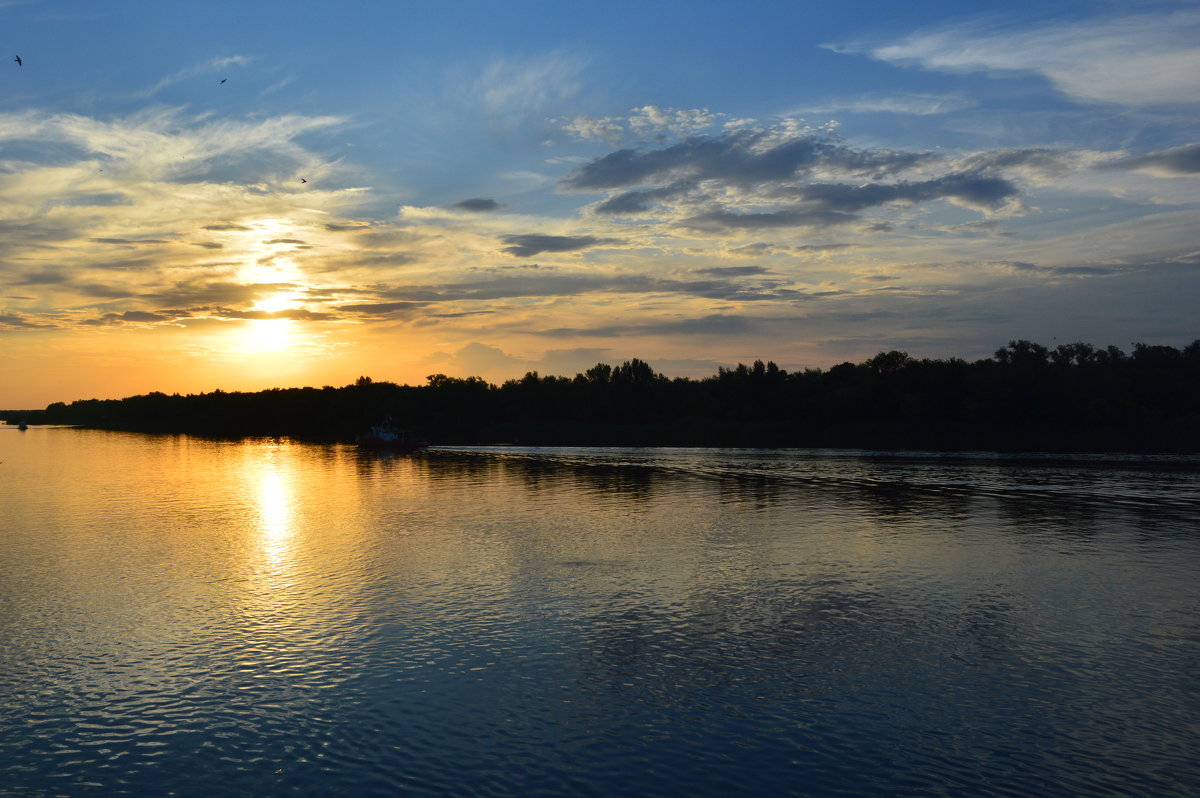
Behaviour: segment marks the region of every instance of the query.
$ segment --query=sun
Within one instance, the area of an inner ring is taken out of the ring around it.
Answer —
[[[295,345],[295,321],[285,317],[255,318],[247,320],[238,332],[238,349],[246,354],[273,353],[285,351]],[[267,313],[276,313],[299,308],[293,295],[281,292],[259,299],[249,310]]]
[[[285,293],[278,293],[259,300],[250,308],[256,311],[276,312],[294,309],[296,307],[294,298],[290,295]]]

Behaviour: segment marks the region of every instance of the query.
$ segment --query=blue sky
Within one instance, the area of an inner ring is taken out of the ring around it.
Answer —
[[[530,371],[572,374],[597,362],[641,357],[668,374],[706,375],[721,365],[771,358],[786,368],[827,365],[897,347],[917,356],[982,357],[1014,337],[1128,346],[1133,340],[1180,345],[1197,338],[1200,9],[1195,3],[631,3],[469,2],[257,3],[29,2],[0,3],[0,342],[0,406],[31,406],[89,396],[346,383],[359,374],[417,384],[434,372],[501,380]]]

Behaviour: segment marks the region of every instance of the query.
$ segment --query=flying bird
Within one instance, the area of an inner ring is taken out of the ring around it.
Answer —
[[[23,65],[23,61],[19,55],[14,56],[14,61],[19,65],[17,66],[21,66]]]
[[[227,81],[227,78],[223,78],[219,83],[220,84],[218,85],[223,84]]]
[[[302,183],[307,183],[307,180],[303,178],[301,178],[300,181]]]

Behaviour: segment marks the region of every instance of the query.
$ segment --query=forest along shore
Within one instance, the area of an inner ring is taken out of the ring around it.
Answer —
[[[287,436],[309,441],[347,441],[387,416],[436,445],[474,444],[780,447],[1025,451],[1200,452],[1200,339],[1183,348],[1135,343],[1131,352],[1076,343],[1049,348],[1023,340],[1013,341],[985,360],[916,359],[901,351],[885,351],[863,362],[789,372],[768,361],[726,368],[707,378],[668,378],[637,358],[615,366],[602,363],[572,377],[528,374],[497,386],[477,377],[429,376],[426,386],[399,385],[362,376],[352,385],[173,395],[158,392],[119,399],[57,402],[42,410],[0,411],[0,419],[10,424],[66,424],[97,428],[220,436]]]

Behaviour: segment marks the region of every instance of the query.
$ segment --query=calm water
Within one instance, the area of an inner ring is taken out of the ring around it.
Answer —
[[[398,795],[1185,795],[1200,791],[1200,458],[1064,458],[741,450],[452,449],[412,458],[365,457],[354,450],[267,440],[235,443],[78,430],[0,428],[0,795]]]

